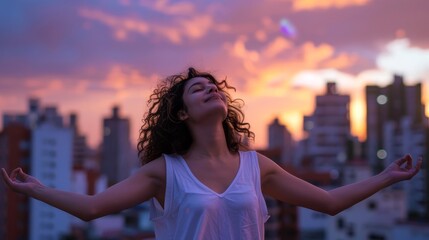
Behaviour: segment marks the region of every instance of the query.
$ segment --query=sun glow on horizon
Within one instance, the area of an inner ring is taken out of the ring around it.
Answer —
[[[361,97],[357,97],[351,101],[350,106],[350,117],[351,131],[352,135],[356,136],[358,137],[360,141],[364,141],[366,138],[366,108],[364,99]]]
[[[279,117],[280,122],[286,125],[287,129],[291,133],[294,140],[301,139],[303,138],[303,126],[302,128],[303,120],[303,114],[299,112],[283,112]]]

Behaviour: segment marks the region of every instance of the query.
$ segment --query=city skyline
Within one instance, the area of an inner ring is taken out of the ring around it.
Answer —
[[[91,146],[99,145],[102,135],[101,119],[107,116],[114,105],[121,106],[121,115],[131,120],[131,141],[136,142],[142,117],[147,108],[146,100],[160,78],[186,70],[191,64],[220,78],[227,78],[238,91],[232,95],[244,99],[246,118],[256,135],[255,147],[265,147],[267,140],[267,126],[276,116],[287,126],[296,140],[302,138],[302,117],[314,110],[314,95],[323,94],[326,81],[333,80],[337,82],[340,94],[351,94],[352,133],[363,140],[365,131],[361,123],[365,120],[364,86],[368,84],[388,85],[396,73],[403,75],[407,84],[423,83],[423,101],[426,106],[426,115],[429,115],[429,70],[429,34],[425,25],[429,20],[426,10],[429,6],[429,2],[420,0],[406,1],[401,0],[285,1],[201,1],[197,3],[184,1],[134,1],[122,0],[106,2],[4,2],[0,3],[1,20],[0,27],[0,112],[26,112],[28,97],[39,97],[43,105],[57,105],[61,114],[78,113],[81,133],[86,135]]]

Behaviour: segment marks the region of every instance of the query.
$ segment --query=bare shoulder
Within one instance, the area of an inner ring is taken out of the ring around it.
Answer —
[[[161,156],[156,159],[151,161],[152,162],[147,163],[140,167],[140,168],[135,174],[142,176],[148,177],[152,180],[156,181],[160,184],[165,184],[166,172],[166,165],[164,157],[165,156]]]
[[[262,179],[269,175],[278,171],[279,167],[276,163],[269,158],[264,155],[260,153],[257,153],[259,164],[261,175],[261,177]]]

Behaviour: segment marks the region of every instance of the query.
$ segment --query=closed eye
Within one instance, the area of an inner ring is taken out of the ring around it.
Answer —
[[[189,87],[188,92],[193,93],[195,93],[203,90],[207,88],[208,86],[212,87],[214,86],[219,92],[219,89],[217,85],[215,83],[211,82],[206,83],[200,82],[196,82]]]
[[[194,93],[204,90],[202,88],[198,87],[199,88],[196,88],[191,92]]]

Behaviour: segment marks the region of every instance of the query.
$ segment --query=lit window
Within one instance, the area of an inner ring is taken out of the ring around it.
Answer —
[[[379,95],[377,98],[377,103],[381,105],[382,105],[386,104],[388,100],[387,96],[383,95]]]
[[[380,159],[385,159],[387,156],[387,152],[383,149],[381,149],[377,151],[377,157]]]

